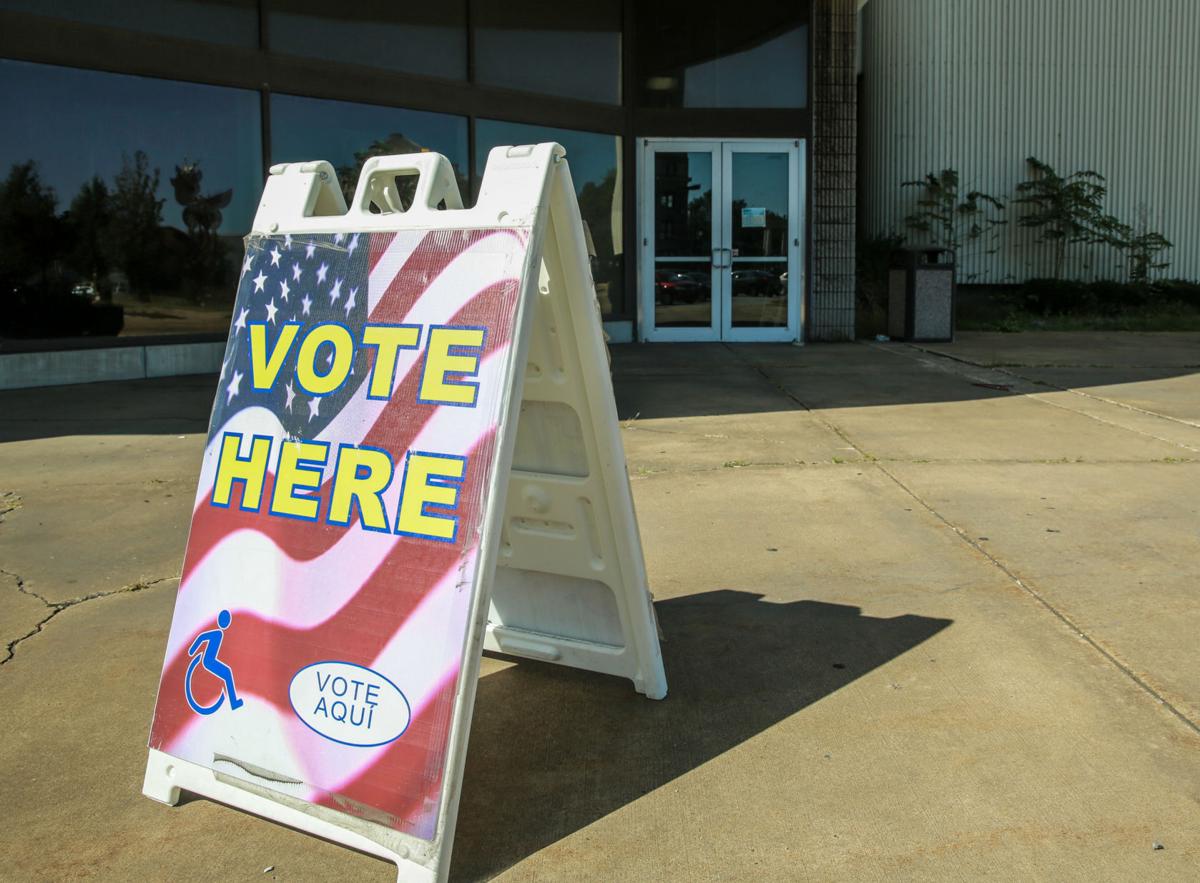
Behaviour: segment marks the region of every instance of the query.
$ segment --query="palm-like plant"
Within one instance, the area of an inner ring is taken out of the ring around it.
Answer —
[[[960,197],[958,171],[952,168],[936,173],[927,173],[924,178],[901,183],[905,187],[922,187],[922,192],[916,203],[917,209],[905,218],[905,224],[911,229],[928,234],[934,245],[952,250],[957,256],[966,244],[987,238],[990,245],[994,243],[999,228],[1008,222],[996,214],[1005,210],[1004,202],[995,197],[978,190],[969,191],[965,197]],[[985,253],[993,253],[996,248],[990,247]]]
[[[1106,243],[1121,248],[1127,229],[1114,217],[1104,212],[1103,205],[1107,192],[1105,177],[1092,170],[1077,171],[1063,177],[1049,164],[1031,156],[1026,159],[1031,171],[1030,179],[1018,184],[1016,190],[1019,195],[1013,202],[1030,207],[1017,221],[1020,226],[1035,229],[1038,240],[1046,243],[1054,249],[1054,278],[1059,279],[1068,245]]]

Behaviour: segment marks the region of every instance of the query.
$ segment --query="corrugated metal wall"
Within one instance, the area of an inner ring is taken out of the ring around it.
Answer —
[[[1167,253],[1172,266],[1158,275],[1200,279],[1200,0],[868,0],[862,11],[862,99],[860,143],[860,230],[867,236],[902,230],[918,191],[899,184],[948,167],[958,168],[963,193],[975,188],[1009,201],[1017,183],[1028,177],[1025,156],[1034,155],[1064,173],[1091,168],[1108,178],[1107,211],[1136,226],[1142,214],[1149,229],[1161,232],[1176,246]],[[997,283],[1053,274],[1052,251],[1035,243],[1034,232],[1015,223],[1022,206],[1011,206],[994,255],[974,243],[959,256],[960,281]],[[1069,278],[1125,278],[1125,260],[1108,247],[1070,246],[1062,274]],[[911,242],[923,234],[908,232]]]

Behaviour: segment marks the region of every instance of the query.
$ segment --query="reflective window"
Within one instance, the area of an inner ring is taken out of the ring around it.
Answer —
[[[615,0],[574,0],[570,3],[549,4],[532,2],[478,3],[473,14],[475,65],[475,79],[481,84],[614,104],[620,102],[621,50],[621,26],[620,3]]]
[[[248,231],[262,185],[260,104],[257,92],[0,60],[0,115],[6,130],[0,141],[0,287],[0,336],[51,337],[90,333],[142,334],[227,331],[243,236]]]
[[[714,263],[713,258],[713,152],[662,152],[654,153],[654,295],[656,327],[709,327],[712,323]]]
[[[808,61],[807,4],[769,0],[751,0],[735,4],[706,0],[666,0],[636,5],[636,40],[638,99],[643,106],[660,107],[729,108],[797,108],[806,106]]]
[[[405,3],[392,0],[355,0],[351,3],[333,4],[317,0],[268,0],[267,37],[271,51],[415,74],[462,80],[467,76],[466,0],[440,0],[434,3]]]
[[[56,0],[52,4],[42,0],[0,0],[0,9],[50,16],[88,24],[127,29],[154,34],[253,48],[259,45],[257,3],[253,0],[106,0]]]
[[[487,155],[492,147],[555,141],[563,145],[577,194],[589,249],[597,299],[604,317],[625,312],[624,278],[621,138],[617,136],[479,119],[476,123],[476,169],[481,176],[486,166]]]
[[[749,152],[735,151],[732,156],[727,184],[731,249],[731,322],[734,327],[783,327],[787,325],[787,304],[789,235],[789,156],[785,153]]]
[[[461,194],[466,195],[468,159],[466,117],[381,106],[283,95],[271,95],[271,163],[319,160],[327,160],[336,168],[347,203],[351,201],[363,162],[374,156],[414,153],[432,151],[445,155],[454,166]],[[401,200],[408,195],[404,188],[415,188],[415,178],[400,178]]]
[[[654,219],[655,253],[664,257],[698,256],[707,259],[711,257],[712,239],[712,153],[705,152],[656,152],[654,170]]]

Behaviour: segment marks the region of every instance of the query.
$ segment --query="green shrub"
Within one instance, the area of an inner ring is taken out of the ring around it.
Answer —
[[[919,187],[921,191],[916,203],[916,209],[904,219],[907,228],[925,234],[928,244],[949,249],[954,253],[957,265],[964,261],[966,245],[973,243],[981,244],[986,254],[994,254],[1000,228],[1008,222],[1000,215],[1005,209],[1004,203],[992,195],[974,189],[963,196],[959,189],[959,176],[956,169],[948,168],[937,173],[929,172],[921,179],[902,182],[901,187]]]
[[[1015,296],[1017,308],[1036,315],[1053,315],[1076,309],[1086,311],[1088,298],[1085,283],[1068,280],[1060,280],[1049,278],[1036,278],[1028,280],[1016,290]]]
[[[856,250],[856,335],[870,338],[876,334],[885,332],[887,323],[888,277],[894,252],[903,246],[905,240],[903,236],[895,233],[869,237],[859,241]]]
[[[1181,280],[1146,282],[1126,282],[1106,280],[1088,282],[1040,278],[1027,280],[1010,295],[1013,309],[1040,316],[1095,316],[1110,317],[1159,310],[1200,310],[1200,283]]]
[[[1158,291],[1164,301],[1176,304],[1181,307],[1200,311],[1200,282],[1180,279],[1156,281],[1151,287]]]
[[[1061,278],[1067,246],[1079,244],[1114,244],[1120,235],[1120,223],[1102,210],[1107,193],[1105,178],[1093,170],[1077,171],[1065,176],[1059,175],[1053,167],[1030,155],[1026,160],[1030,170],[1030,178],[1016,185],[1017,198],[1012,203],[1027,207],[1026,213],[1017,218],[1018,225],[1035,230],[1038,241],[1048,244],[1054,249],[1054,277]]]

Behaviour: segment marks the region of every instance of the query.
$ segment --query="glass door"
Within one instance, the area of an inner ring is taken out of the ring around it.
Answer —
[[[800,185],[799,148],[791,142],[727,142],[722,145],[723,218],[721,226],[722,281],[721,338],[729,341],[790,341],[798,338],[797,302],[800,289],[800,230],[798,226]]]
[[[719,336],[719,318],[715,296],[720,287],[719,218],[713,207],[722,205],[719,191],[721,164],[720,143],[669,141],[648,143],[646,151],[643,209],[642,294],[644,323],[653,340],[716,340]]]
[[[802,280],[801,219],[803,168],[799,141],[705,141],[646,139],[640,172],[642,176],[640,291],[642,337],[651,341],[791,341],[800,338]]]

